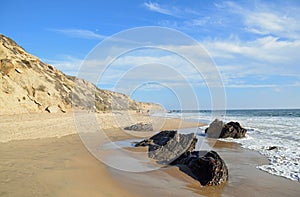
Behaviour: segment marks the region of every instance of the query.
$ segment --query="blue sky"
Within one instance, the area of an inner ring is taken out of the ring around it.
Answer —
[[[224,84],[226,95],[227,108],[300,108],[300,15],[300,1],[260,1],[256,0],[242,1],[198,1],[194,0],[144,1],[139,0],[121,1],[114,0],[106,1],[53,1],[4,1],[0,2],[1,8],[1,22],[0,33],[12,38],[29,52],[37,56],[46,62],[52,64],[67,74],[76,75],[84,58],[98,43],[112,35],[130,28],[146,26],[157,26],[173,28],[186,34],[197,40],[212,58],[220,73]],[[157,102],[169,109],[178,108],[180,104],[174,93],[166,87],[148,84],[139,87],[136,91],[132,92],[132,97],[139,100]],[[168,55],[156,54],[147,51],[125,57],[115,64],[119,71],[113,70],[105,82],[98,84],[101,88],[114,89],[112,74],[125,70],[120,68],[126,64],[140,63],[144,60],[160,59],[167,59]],[[198,83],[193,87],[201,108],[210,108],[212,104],[208,88]],[[179,81],[170,78],[172,87]],[[189,80],[195,85],[192,75]]]

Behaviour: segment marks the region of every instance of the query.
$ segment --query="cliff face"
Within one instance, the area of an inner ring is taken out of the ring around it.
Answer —
[[[66,112],[72,109],[85,109],[98,111],[123,110],[162,110],[160,106],[155,104],[138,102],[133,100],[127,95],[106,90],[101,90],[91,83],[85,80],[66,75],[52,66],[41,61],[36,57],[28,53],[9,38],[0,34],[0,114],[11,114],[37,112]]]

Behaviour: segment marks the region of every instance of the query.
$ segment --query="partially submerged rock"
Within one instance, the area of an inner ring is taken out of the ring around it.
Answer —
[[[279,148],[276,146],[271,146],[266,150],[275,150]]]
[[[236,138],[241,138],[245,137],[247,130],[241,126],[238,122],[230,122],[226,124],[224,122],[217,119],[210,124],[208,128],[205,129],[205,133],[206,133],[208,137],[215,138],[229,138],[227,137]]]
[[[163,131],[151,137],[135,144],[136,147],[141,146],[148,146],[148,156],[153,159],[155,159],[158,163],[163,164],[177,165],[181,170],[194,178],[200,182],[202,186],[211,185],[218,185],[227,181],[228,179],[228,171],[225,163],[217,153],[213,151],[207,152],[201,155],[199,151],[194,151],[197,141],[197,139],[194,133],[188,134],[181,134],[176,131],[173,130],[169,131]]]
[[[126,130],[141,131],[153,131],[153,127],[152,124],[142,123],[139,123],[132,125],[128,127],[123,128]]]

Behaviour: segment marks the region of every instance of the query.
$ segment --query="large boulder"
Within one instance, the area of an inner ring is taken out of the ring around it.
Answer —
[[[176,159],[187,152],[194,150],[197,142],[197,139],[194,133],[188,134],[181,134],[176,131],[172,130],[171,131],[165,130],[167,131],[162,131],[159,133],[151,137],[140,142],[135,145],[136,147],[141,146],[148,146],[148,154],[149,158],[155,159],[158,163],[163,164],[169,164]]]
[[[211,123],[210,123],[209,127],[205,129],[205,133],[209,136],[207,137],[215,138],[219,138],[221,135],[222,130],[225,125],[225,123],[223,121],[216,119]]]
[[[181,134],[176,131],[161,131],[161,132],[151,137],[135,144],[136,147],[141,146],[148,146],[148,156],[156,161],[161,164],[166,164],[179,166],[182,171],[194,178],[200,182],[202,186],[214,185],[218,185],[227,181],[228,179],[228,171],[225,163],[217,153],[213,151],[205,152],[205,154],[201,154],[202,152],[198,151],[194,151],[197,141],[194,133],[188,134]]]
[[[126,130],[141,131],[153,131],[153,127],[152,124],[142,123],[138,123],[124,128]]]
[[[241,126],[238,122],[230,122],[226,124],[224,122],[217,119],[210,124],[208,128],[205,129],[205,133],[206,133],[208,137],[215,138],[229,138],[227,137],[236,138],[241,138],[245,137],[247,130]]]
[[[199,181],[200,182],[202,186],[206,186],[219,185],[227,181],[228,179],[228,170],[226,165],[223,159],[214,151],[207,152],[204,156],[202,152],[198,151],[194,151],[189,153],[189,154],[174,161],[174,162],[171,164],[180,166],[182,171],[183,171]]]

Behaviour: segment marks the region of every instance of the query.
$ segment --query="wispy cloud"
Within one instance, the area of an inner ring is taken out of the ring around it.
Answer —
[[[292,39],[300,37],[300,25],[299,21],[300,19],[299,15],[300,9],[294,7],[277,5],[275,10],[272,4],[260,3],[252,9],[249,8],[234,2],[228,1],[223,3],[223,5],[219,8],[225,9],[240,16],[243,20],[245,30],[255,34],[265,35],[269,34],[285,38],[290,38]]]
[[[95,32],[89,30],[81,29],[48,29],[51,31],[67,35],[67,36],[80,38],[89,39],[105,39],[107,36],[95,33]]]
[[[298,38],[296,39],[300,38],[300,33],[299,31],[300,27],[299,20],[292,17],[284,16],[279,16],[272,13],[257,13],[247,16],[246,22],[247,28],[250,31],[254,33],[261,34],[271,34],[279,36],[285,38],[293,39]]]
[[[209,50],[213,56],[217,58],[220,57],[227,57],[231,58],[239,56],[238,55],[255,60],[259,60],[263,61],[267,63],[282,63],[292,61],[299,60],[299,56],[294,52],[300,50],[300,40],[288,41],[280,40],[280,38],[271,36],[267,36],[265,37],[259,38],[253,41],[243,41],[221,40],[210,40],[202,42]]]
[[[175,17],[176,18],[188,18],[192,16],[194,16],[194,17],[199,15],[199,13],[195,10],[194,9],[180,6],[180,7],[173,5],[161,4],[154,2],[148,1],[150,2],[144,2],[143,5],[144,7],[153,12],[155,12],[166,15]]]
[[[300,80],[300,69],[298,65],[300,58],[296,51],[300,50],[300,40],[290,41],[283,41],[275,37],[268,36],[252,41],[234,41],[230,40],[208,41],[203,42],[205,46],[213,57],[221,72],[225,83],[229,86],[242,87],[261,87],[258,85],[249,85],[255,81],[262,84],[267,81],[263,79],[259,80],[260,76],[268,77],[269,76],[277,76],[276,85],[280,86],[285,85],[293,86],[293,83]],[[281,80],[279,79],[284,76],[285,76],[292,80],[290,82]]]
[[[43,59],[43,61],[54,66],[58,69],[69,75],[73,76],[77,76],[78,73],[80,69],[80,67],[83,61],[83,59],[81,59],[68,55],[64,55],[59,59],[54,60],[52,59]]]
[[[197,56],[198,62],[192,61],[195,65],[193,65],[188,61],[179,55],[155,49],[140,49],[129,54],[124,55],[112,60],[114,62],[103,60],[101,55],[95,59],[87,59],[83,60],[75,58],[71,56],[64,56],[58,60],[44,60],[48,63],[52,64],[59,69],[70,75],[77,75],[82,78],[84,78],[95,83],[99,80],[99,84],[107,86],[114,85],[119,79],[125,79],[124,83],[125,85],[134,84],[138,81],[144,82],[157,81],[163,84],[167,84],[171,87],[179,87],[186,86],[188,83],[199,86],[205,86],[204,80],[211,83],[215,80],[209,73],[214,72],[212,63],[207,61],[207,56],[199,54],[201,53],[193,46],[185,46],[178,45],[174,46],[162,46],[162,48],[175,48],[182,54],[189,53],[189,57]],[[100,79],[99,76],[101,71],[103,72]],[[198,64],[197,68],[194,67]],[[205,80],[203,76],[206,76]]]
[[[163,14],[172,16],[176,16],[175,13],[170,10],[166,8],[160,7],[162,6],[157,3],[153,2],[145,2],[143,5],[148,9],[151,11],[157,12]]]
[[[98,81],[100,85],[110,87],[115,85],[118,81],[122,79],[122,85],[131,87],[139,82],[157,81],[170,87],[182,87],[188,83],[198,87],[205,87],[209,81],[211,85],[214,80],[214,76],[211,76],[212,70],[211,65],[202,62],[198,64],[201,73],[179,56],[168,54],[161,55],[153,54],[147,49],[145,52],[138,55],[130,54],[120,57],[110,64],[105,72]],[[210,50],[213,55],[216,52],[211,49],[218,50],[218,53],[227,53],[233,56],[229,59],[223,56],[219,57],[215,57],[218,69],[221,73],[225,87],[232,88],[264,88],[287,87],[292,87],[299,86],[300,75],[300,71],[296,63],[299,59],[295,59],[295,69],[288,66],[282,66],[284,63],[275,61],[271,64],[267,63],[263,53],[270,53],[263,45],[255,45],[252,43],[243,44],[236,42],[235,44],[231,43],[217,43],[213,42]],[[80,68],[82,62],[85,61],[85,65],[92,65],[89,71],[93,73],[99,72],[104,65],[101,59],[97,60],[82,60],[69,56],[65,56],[62,60],[46,60],[46,62],[51,63],[61,70],[71,75],[76,75]],[[195,55],[193,46],[172,46],[177,48],[181,48],[182,53],[190,53],[190,56]],[[90,74],[86,73],[80,76],[89,80]],[[251,57],[257,55],[262,52],[261,56],[255,58]],[[288,55],[282,50],[281,56]],[[242,53],[244,50],[249,51],[244,55]],[[267,61],[273,61],[272,59]]]
[[[222,74],[225,83],[227,87],[240,88],[253,88],[291,87],[295,87],[295,82],[300,80],[300,70],[298,64],[300,58],[297,53],[300,49],[300,14],[300,7],[293,8],[284,6],[275,9],[270,5],[263,2],[259,2],[254,6],[227,1],[220,4],[215,4],[216,8],[223,12],[236,15],[235,17],[241,19],[230,25],[233,27],[238,26],[242,27],[235,30],[235,35],[228,38],[217,37],[216,35],[200,41],[210,53],[217,64]],[[260,76],[268,77],[275,76],[276,82],[271,82],[266,79],[260,79]],[[286,77],[290,80],[281,80],[282,77]]]
[[[279,9],[274,9],[260,2],[255,6],[244,3],[237,3],[228,1],[217,4],[213,4],[214,12],[209,12],[209,15],[198,15],[204,10],[198,9],[196,11],[182,6],[174,5],[161,4],[154,2],[146,2],[143,4],[148,10],[170,16],[174,16],[174,18],[170,17],[158,20],[158,24],[188,31],[207,30],[209,36],[201,38],[199,41],[210,53],[222,75],[226,87],[239,88],[269,88],[290,86],[295,86],[296,81],[300,79],[300,68],[298,65],[300,61],[300,57],[298,53],[300,49],[300,15],[295,13],[300,13],[299,7],[288,12],[284,11],[286,7]],[[185,69],[183,62],[169,55],[155,57],[146,54],[138,56],[129,56],[123,57],[114,63],[116,67],[107,75],[106,82],[113,83],[116,79],[120,77],[125,69],[124,65],[141,65],[148,62],[165,62],[174,66],[180,73],[189,78],[190,82],[195,83],[200,83],[198,75],[194,75],[192,71]],[[93,39],[102,39],[106,37],[87,30],[73,29],[62,29],[55,31],[71,36]],[[177,84],[176,75],[172,76],[165,74],[161,76],[157,74],[156,70],[149,70],[149,71],[131,75],[132,79],[145,78],[152,76]],[[290,77],[291,81],[284,81],[278,80],[274,82],[260,79],[260,76],[275,76],[279,78],[283,76]],[[202,72],[209,72],[208,66],[201,66]],[[181,49],[190,53],[194,51],[191,47]],[[228,37],[215,33],[220,32],[223,34],[230,34]],[[228,29],[223,31],[224,26],[223,19]],[[178,48],[181,46],[173,46]],[[213,34],[210,34],[210,29]]]
[[[247,2],[243,2],[223,1],[225,2],[217,3],[205,4],[205,9],[199,2],[199,6],[196,10],[189,11],[189,7],[180,6],[171,4],[145,3],[144,4],[149,10],[159,12],[168,15],[176,16],[180,18],[160,18],[157,22],[158,25],[166,26],[184,31],[189,33],[202,35],[207,34],[207,37],[211,36],[212,37],[216,36],[225,38],[227,36],[233,33],[241,36],[242,37],[251,37],[267,36],[269,35],[286,39],[300,39],[300,33],[300,10],[300,6],[293,6],[293,3],[288,4],[284,4],[284,2],[278,2],[274,4],[271,2],[255,2],[251,1]]]

